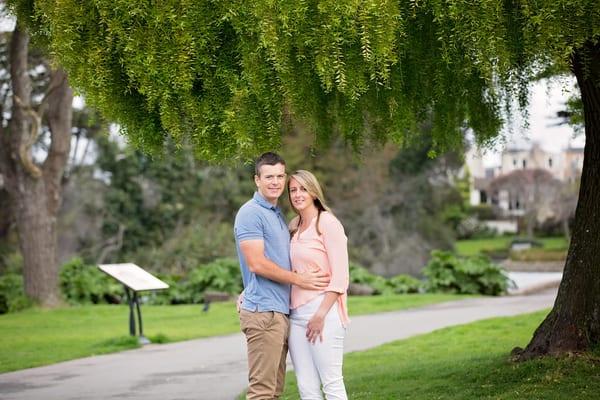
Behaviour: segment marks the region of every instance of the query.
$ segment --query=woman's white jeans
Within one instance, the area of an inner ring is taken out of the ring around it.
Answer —
[[[321,295],[306,304],[291,311],[290,316],[289,350],[297,379],[300,396],[302,400],[322,400],[321,384],[327,400],[346,400],[347,396],[342,375],[343,349],[345,330],[339,317],[337,304],[333,305],[325,319],[323,331],[323,342],[318,339],[313,345],[306,336],[307,324],[319,307],[325,295]]]

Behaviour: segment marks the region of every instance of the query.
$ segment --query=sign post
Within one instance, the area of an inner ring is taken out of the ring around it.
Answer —
[[[99,265],[99,269],[111,276],[123,284],[129,305],[129,331],[131,336],[136,336],[136,324],[133,311],[137,311],[137,316],[139,328],[139,336],[138,340],[140,344],[147,344],[151,342],[143,334],[143,329],[140,304],[137,292],[151,290],[160,290],[168,288],[170,286],[138,266],[131,263],[124,263],[122,264],[105,264]]]

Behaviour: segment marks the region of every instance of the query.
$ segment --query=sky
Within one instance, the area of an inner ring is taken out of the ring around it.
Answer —
[[[16,20],[10,16],[6,15],[5,12],[5,6],[2,2],[0,5],[0,32],[10,32],[14,30]]]

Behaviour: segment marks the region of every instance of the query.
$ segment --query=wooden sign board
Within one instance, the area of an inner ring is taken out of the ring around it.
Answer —
[[[138,291],[153,290],[166,289],[170,286],[138,266],[132,263],[124,263],[122,264],[105,264],[99,265],[99,268],[106,273],[136,292]]]

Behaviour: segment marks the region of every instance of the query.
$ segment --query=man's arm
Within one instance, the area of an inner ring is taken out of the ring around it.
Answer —
[[[247,240],[240,242],[240,249],[245,259],[250,271],[268,279],[278,282],[295,285],[305,289],[314,290],[322,290],[328,286],[330,279],[329,275],[322,271],[318,270],[311,270],[300,273],[295,273],[282,268],[264,256],[264,240]]]

